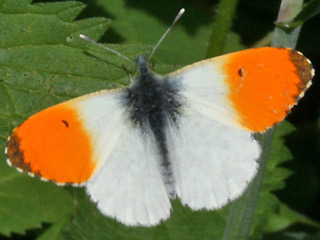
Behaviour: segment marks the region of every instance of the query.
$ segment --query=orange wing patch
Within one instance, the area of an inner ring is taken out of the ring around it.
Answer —
[[[229,97],[239,116],[239,121],[243,126],[252,131],[263,131],[284,119],[291,107],[302,97],[305,90],[310,86],[313,75],[313,69],[310,61],[299,52],[291,49],[269,48],[259,48],[238,52],[221,57],[226,59],[224,69],[230,89],[230,93]]]
[[[92,148],[90,140],[90,136],[86,131],[77,113],[77,110],[67,103],[62,103],[44,110],[32,116],[21,125],[15,129],[9,139],[7,146],[7,157],[11,164],[19,169],[42,177],[49,180],[59,183],[81,183],[89,179],[94,171],[95,163],[93,159]]]

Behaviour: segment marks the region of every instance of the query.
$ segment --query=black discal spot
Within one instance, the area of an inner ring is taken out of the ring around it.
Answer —
[[[68,129],[69,125],[68,121],[64,120],[62,120],[62,122]]]
[[[242,77],[244,76],[244,72],[243,68],[239,68],[238,73],[239,76]]]
[[[162,161],[160,164],[162,171],[162,176],[168,190],[174,183],[173,176],[168,151],[167,142],[165,134],[165,129],[168,123],[168,120],[175,123],[180,114],[180,110],[183,103],[182,98],[179,94],[180,87],[178,81],[171,81],[167,78],[158,76],[151,72],[147,66],[144,58],[140,57],[138,60],[138,68],[140,75],[135,79],[134,84],[126,89],[124,99],[125,107],[128,108],[129,118],[134,124],[137,127],[141,130],[143,134],[148,134],[148,130],[152,130]],[[171,196],[175,193],[170,192]]]

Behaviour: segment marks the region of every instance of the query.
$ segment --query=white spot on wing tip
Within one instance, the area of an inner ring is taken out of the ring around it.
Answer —
[[[43,182],[48,182],[49,180],[41,176],[40,175],[40,180],[45,181]]]
[[[41,180],[45,182],[51,182],[58,186],[62,187],[66,186],[79,187],[83,186],[86,184],[84,183],[69,183],[61,182],[53,181],[49,179],[45,178],[41,176],[39,177],[40,179]]]
[[[32,177],[36,176],[35,175],[34,173],[30,172],[27,173],[27,174]]]
[[[71,183],[71,186],[74,187],[81,187],[85,186],[85,182],[81,183]]]
[[[300,51],[296,51],[299,55],[304,56]]]
[[[8,159],[6,159],[7,164],[11,167],[13,167],[13,166],[10,160]]]
[[[65,186],[65,183],[58,182],[54,182],[56,185],[61,186]]]

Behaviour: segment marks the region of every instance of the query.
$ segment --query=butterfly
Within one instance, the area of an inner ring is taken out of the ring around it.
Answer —
[[[256,174],[261,148],[252,134],[265,131],[284,119],[290,110],[304,94],[310,85],[314,72],[311,62],[299,52],[291,49],[266,47],[241,51],[201,61],[185,67],[165,76],[158,75],[150,69],[144,56],[137,56],[138,75],[127,88],[104,90],[85,95],[50,107],[30,117],[13,131],[8,140],[6,151],[8,164],[33,176],[38,176],[44,180],[49,180],[61,185],[85,186],[87,193],[103,214],[131,226],[152,226],[169,217],[171,210],[170,200],[178,197],[183,204],[195,210],[220,208],[241,195]]]

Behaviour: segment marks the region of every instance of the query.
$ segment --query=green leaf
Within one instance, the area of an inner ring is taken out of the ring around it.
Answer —
[[[293,20],[286,22],[277,22],[276,25],[281,28],[287,29],[291,29],[297,27],[301,25],[307,21],[314,17],[320,13],[320,1],[318,0],[312,0],[304,6],[302,10],[299,13]]]
[[[313,218],[318,215],[317,210],[319,210],[316,206],[319,201],[317,197],[320,191],[319,187],[320,185],[319,172],[316,165],[312,165],[312,162],[319,163],[317,160],[320,155],[319,140],[320,140],[319,127],[318,122],[313,122],[307,121],[299,124],[299,128],[293,133],[287,136],[286,137],[286,143],[293,152],[295,161],[288,165],[287,165],[294,173],[286,182],[286,188],[282,191],[278,192],[277,194],[281,200],[286,202],[287,205],[299,212],[313,216]],[[303,114],[298,114],[299,117],[306,116]],[[309,111],[302,106],[299,108]],[[314,107],[309,105],[309,109]],[[311,89],[314,90],[317,92],[317,89]]]
[[[72,216],[66,215],[68,216],[63,216],[55,221],[47,230],[36,239],[39,240],[58,240],[63,239],[61,232],[68,226],[71,224],[71,220],[73,215]],[[74,208],[71,209],[74,210]]]
[[[310,227],[312,227],[320,229],[320,224],[311,220],[299,213],[291,209],[285,205],[281,203],[280,203],[276,211],[272,213],[270,213],[269,217],[268,222],[265,227],[265,230],[269,232],[273,232],[280,231],[294,224],[299,223],[307,225]]]
[[[122,42],[133,44],[145,44],[153,47],[166,30],[173,20],[175,16],[182,7],[186,9],[185,13],[164,41],[156,52],[152,61],[168,64],[189,64],[201,60],[205,58],[208,45],[207,41],[210,36],[213,24],[212,17],[205,12],[198,9],[186,2],[182,4],[177,1],[166,0],[158,1],[152,1],[138,0],[125,2],[116,0],[100,1],[98,6],[103,9],[115,20],[111,27],[113,34],[106,34],[104,40],[109,41],[113,41],[112,37],[117,36],[116,38]],[[236,46],[244,47],[240,43],[239,36],[233,32],[228,32],[225,44],[224,52],[231,52],[240,49]]]
[[[33,179],[10,168],[6,164],[2,154],[0,160],[0,233],[9,236],[11,232],[23,234],[28,229],[41,227],[41,223],[44,222],[50,223],[59,220],[63,215],[65,219],[70,219],[73,211],[73,207],[71,195],[64,189],[60,187]],[[3,140],[0,148],[3,153],[4,151]]]

